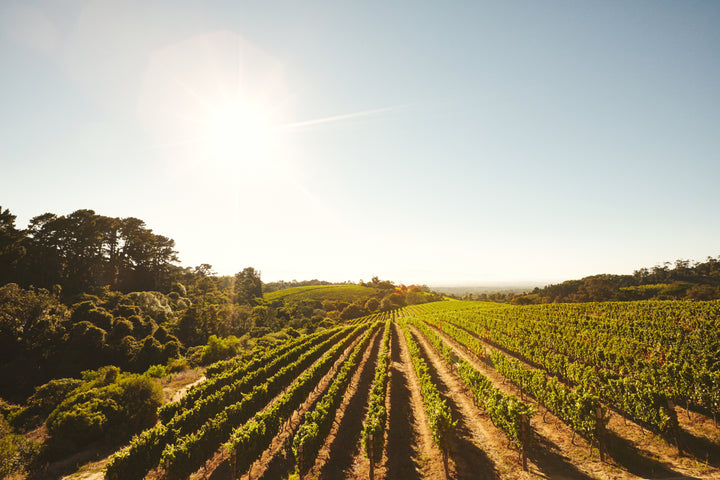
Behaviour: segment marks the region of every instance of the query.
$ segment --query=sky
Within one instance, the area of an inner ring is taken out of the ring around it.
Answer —
[[[218,274],[234,274],[249,265],[261,271],[263,281],[313,279],[356,281],[377,276],[400,283],[492,285],[525,282],[554,282],[601,273],[625,273],[679,259],[700,261],[720,254],[720,1],[645,1],[289,1],[3,0],[0,13],[0,204],[17,216],[16,227],[25,229],[30,218],[48,212],[64,215],[85,208],[105,216],[141,218],[154,232],[174,239],[183,266],[210,263]]]

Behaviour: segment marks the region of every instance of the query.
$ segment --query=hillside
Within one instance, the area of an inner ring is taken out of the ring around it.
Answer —
[[[324,285],[293,287],[264,294],[263,299],[269,303],[276,300],[291,301],[299,301],[303,300],[320,301],[326,300],[353,303],[360,299],[367,299],[379,293],[379,289],[365,286],[349,284],[334,284],[332,285]]]
[[[284,478],[299,473],[302,478],[521,479],[543,478],[618,479],[651,478],[713,478],[720,474],[720,433],[712,420],[719,410],[714,400],[720,388],[718,373],[719,302],[633,302],[519,307],[489,303],[454,301],[410,306],[378,314],[284,342],[247,360],[218,363],[213,374],[184,398],[159,409],[162,422],[150,428],[108,462],[107,480],[151,478]],[[655,341],[660,338],[674,339],[660,348]],[[674,372],[679,367],[684,371],[682,383]],[[588,343],[586,339],[602,337],[602,342]]]

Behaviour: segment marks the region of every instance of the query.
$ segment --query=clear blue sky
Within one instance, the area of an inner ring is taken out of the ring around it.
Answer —
[[[20,229],[34,216],[90,208],[103,215],[142,218],[155,232],[174,238],[184,266],[210,262],[220,274],[231,274],[249,265],[262,270],[264,280],[319,278],[340,281],[378,276],[399,282],[488,284],[518,281],[558,281],[598,273],[624,273],[680,258],[698,260],[720,253],[720,2],[672,1],[414,1],[314,2],[5,0],[0,5],[0,204],[17,215]]]

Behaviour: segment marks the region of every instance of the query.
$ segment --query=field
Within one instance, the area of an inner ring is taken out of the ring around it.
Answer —
[[[229,361],[179,401],[165,405],[160,412],[161,422],[141,434],[109,461],[107,479],[157,478],[287,478],[298,473],[302,478],[463,479],[532,479],[720,478],[720,433],[716,421],[720,405],[719,302],[636,302],[539,305],[521,307],[490,303],[447,301],[413,306],[356,320],[346,325],[289,340],[246,362]]]
[[[294,287],[288,288],[265,294],[263,298],[267,301],[281,300],[290,301],[313,300],[323,300],[353,302],[355,299],[369,297],[377,293],[376,289],[359,285],[349,285],[340,284],[338,285],[323,285]]]

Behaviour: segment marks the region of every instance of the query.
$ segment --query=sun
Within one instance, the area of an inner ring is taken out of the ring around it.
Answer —
[[[238,93],[232,97],[210,108],[204,121],[200,122],[204,131],[201,137],[210,160],[224,164],[238,163],[247,166],[257,166],[266,165],[273,157],[274,147],[278,140],[273,133],[273,110],[271,106],[255,101],[248,96]]]
[[[149,57],[138,100],[137,111],[139,123],[149,133],[153,147],[159,151],[174,174],[196,180],[203,179],[216,188],[220,185],[238,189],[267,186],[282,177],[296,181],[299,177],[296,173],[303,161],[301,135],[308,129],[354,118],[378,115],[401,107],[386,107],[308,119],[297,119],[295,102],[297,92],[288,81],[283,63],[253,43],[232,32],[220,31],[203,34],[154,50]]]

